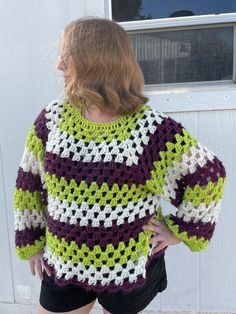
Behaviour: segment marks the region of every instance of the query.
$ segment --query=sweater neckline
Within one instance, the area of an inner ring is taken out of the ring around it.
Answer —
[[[76,120],[85,128],[93,129],[93,130],[97,129],[101,130],[102,129],[115,129],[126,123],[129,118],[129,115],[122,115],[116,119],[112,121],[106,122],[98,122],[92,121],[86,118],[82,115],[81,109],[71,104],[70,102],[66,101],[64,104],[69,107],[74,117],[76,117]]]

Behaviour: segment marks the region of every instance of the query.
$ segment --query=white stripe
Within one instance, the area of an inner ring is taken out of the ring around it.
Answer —
[[[47,112],[45,115],[46,119],[47,117],[47,122],[46,124],[48,129],[51,130],[52,130],[56,123],[57,124],[60,120],[60,115],[63,110],[63,106],[64,100],[62,100],[56,99],[58,100],[51,101],[45,108],[45,109]]]
[[[42,185],[45,181],[44,176],[45,172],[43,164],[33,153],[29,151],[29,150],[25,145],[25,147],[20,163],[20,167],[22,167],[23,171],[26,172],[31,172],[35,175],[39,175],[42,183]]]
[[[183,154],[180,162],[173,161],[172,166],[167,168],[167,174],[165,178],[166,184],[163,188],[162,196],[166,201],[170,201],[171,198],[176,199],[176,193],[175,191],[178,187],[176,181],[180,179],[189,173],[192,174],[196,171],[198,166],[203,167],[205,166],[208,160],[213,161],[214,157],[213,153],[209,151],[206,147],[202,146],[198,141],[197,146],[190,147],[191,157],[187,154]]]
[[[83,162],[97,162],[103,160],[104,162],[108,162],[112,160],[112,154],[116,154],[115,162],[122,163],[126,157],[126,166],[131,166],[134,164],[138,164],[138,158],[137,154],[142,154],[144,148],[143,144],[147,145],[150,139],[147,135],[149,131],[152,135],[156,130],[157,127],[152,124],[155,122],[161,123],[163,119],[158,111],[148,110],[144,111],[144,118],[137,121],[139,128],[138,130],[131,130],[130,133],[134,138],[133,140],[127,139],[118,144],[117,140],[115,139],[108,143],[104,141],[100,143],[95,143],[94,141],[90,141],[88,147],[82,138],[76,142],[73,136],[66,133],[64,130],[62,133],[58,126],[61,120],[60,115],[63,110],[61,103],[53,108],[46,116],[50,120],[47,124],[48,128],[51,130],[48,137],[48,141],[46,147],[46,151],[59,155],[63,158],[68,158],[72,152],[73,156],[72,160],[76,161],[83,160]],[[148,127],[143,126],[148,122]],[[104,159],[101,158],[104,153],[105,155]],[[70,146],[68,148],[67,146],[69,142]],[[135,147],[131,146],[135,143]],[[62,153],[59,152],[62,148]],[[154,114],[154,117],[150,116]]]
[[[27,228],[27,227],[31,229],[34,228],[41,227],[39,228],[44,229],[46,225],[45,219],[44,215],[46,214],[43,212],[39,212],[35,210],[26,210],[28,209],[23,210],[15,209],[14,214],[14,220],[15,230],[21,231]]]
[[[74,201],[70,204],[65,200],[62,201],[49,195],[48,198],[48,213],[53,219],[72,224],[78,224],[77,218],[81,221],[78,223],[82,226],[86,226],[89,224],[89,220],[92,220],[92,227],[99,227],[103,221],[105,228],[111,227],[115,223],[118,225],[124,224],[126,218],[128,218],[128,223],[132,223],[135,219],[136,214],[140,219],[146,216],[148,211],[151,215],[159,208],[160,201],[159,197],[153,194],[149,194],[146,200],[139,199],[135,205],[131,202],[125,207],[120,204],[117,205],[116,208],[111,208],[109,204],[105,205],[104,210],[96,203],[91,209],[86,202],[82,202],[79,206]]]
[[[43,257],[47,260],[48,264],[53,266],[56,272],[57,279],[65,276],[65,280],[72,279],[75,275],[78,281],[83,281],[87,279],[89,285],[96,285],[98,280],[101,280],[101,285],[105,285],[109,284],[114,279],[116,285],[122,285],[125,278],[129,277],[129,282],[135,282],[140,274],[145,278],[146,276],[146,271],[145,264],[146,266],[147,257],[142,256],[140,251],[139,254],[139,258],[136,263],[129,261],[127,263],[127,267],[125,268],[121,265],[117,264],[114,266],[114,270],[112,270],[108,267],[106,265],[102,265],[101,270],[98,270],[91,264],[87,270],[80,261],[76,267],[69,261],[64,261],[59,257],[51,253],[50,248],[46,244],[45,251]],[[104,277],[103,274],[108,274],[108,278]],[[135,271],[132,275],[131,270]],[[122,274],[118,275],[119,271]],[[95,276],[92,275],[95,274]]]
[[[200,204],[196,209],[191,202],[186,203],[188,204],[182,203],[179,207],[179,209],[177,215],[179,218],[183,218],[184,222],[189,222],[193,220],[194,223],[197,223],[199,221],[206,223],[210,222],[212,224],[217,221],[221,209],[222,201],[223,200],[219,200],[216,204],[214,201],[208,205],[203,204],[205,203]]]

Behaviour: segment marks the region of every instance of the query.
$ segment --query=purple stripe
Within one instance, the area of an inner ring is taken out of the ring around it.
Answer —
[[[110,187],[115,183],[117,183],[119,187],[126,183],[127,183],[129,187],[135,182],[140,184],[144,184],[145,182],[143,174],[139,166],[135,165],[131,167],[127,166],[123,163],[122,164],[118,163],[113,160],[110,162],[97,162],[95,163],[91,162],[85,163],[82,161],[73,161],[72,158],[63,158],[53,153],[45,152],[45,171],[51,174],[55,174],[59,178],[64,177],[68,182],[73,179],[78,185],[83,180],[85,180],[87,184],[91,184],[92,182],[96,182],[100,187],[105,181]]]
[[[48,138],[48,135],[49,131],[46,125],[47,121],[48,121],[46,117],[46,113],[47,113],[46,109],[44,108],[38,116],[34,122],[36,133],[39,139],[40,138],[42,141],[44,146],[45,146]]]
[[[48,193],[47,189],[43,188],[42,189],[42,195],[41,193],[42,197],[42,200],[43,204],[48,205]]]
[[[131,283],[127,279],[122,286],[120,285],[115,285],[114,280],[110,284],[105,286],[101,285],[101,283],[96,283],[96,285],[90,285],[89,286],[88,281],[78,281],[77,277],[75,276],[71,279],[67,280],[63,278],[59,278],[56,276],[56,272],[53,266],[49,265],[48,261],[44,257],[44,262],[45,266],[52,272],[51,278],[55,283],[57,286],[64,287],[71,284],[72,285],[83,287],[85,289],[89,292],[93,291],[96,292],[102,292],[106,291],[111,292],[113,293],[122,290],[120,291],[130,292],[134,289],[136,288],[143,287],[144,286],[146,282],[146,278],[142,277],[142,275],[138,275],[136,282]],[[148,266],[153,259],[159,257],[163,254],[164,254],[165,249],[164,249],[158,253],[154,254],[154,257],[150,258],[147,263],[146,267],[149,267]]]
[[[73,179],[74,179],[78,185],[84,179],[88,185],[95,181],[100,187],[105,181],[110,188],[116,183],[120,187],[125,183],[130,187],[133,183],[145,185],[146,180],[150,179],[150,173],[153,168],[153,162],[159,160],[160,151],[167,150],[166,145],[167,141],[174,143],[176,142],[175,135],[182,133],[182,125],[169,118],[163,118],[162,124],[155,123],[157,129],[153,134],[149,133],[149,143],[143,147],[143,154],[139,156],[139,160],[138,165],[126,166],[125,162],[121,163],[116,162],[113,160],[110,162],[102,162],[104,161],[93,163],[94,162],[85,163],[82,161],[72,161],[73,154],[68,158],[64,158],[52,153],[46,152],[45,157],[45,171],[51,174],[55,174],[59,178],[64,177],[68,182]]]
[[[179,218],[176,216],[171,215],[171,220],[176,224],[179,226],[179,233],[185,232],[186,230],[188,237],[192,237],[195,236],[198,238],[199,238],[203,237],[204,239],[209,241],[211,238],[213,234],[215,227],[215,223],[213,223],[213,224],[209,222],[205,223],[201,221],[199,221],[195,223],[193,221],[187,222],[184,221],[183,218]]]
[[[220,176],[224,178],[226,175],[225,169],[221,161],[216,157],[214,157],[213,161],[209,160],[207,160],[206,164],[202,167],[198,165],[196,170],[193,174],[189,173],[181,178],[181,179],[176,181],[177,185],[177,188],[175,189],[176,195],[175,199],[171,199],[172,206],[173,205],[177,207],[182,203],[185,190],[187,186],[194,188],[194,186],[198,184],[201,188],[207,185],[210,181],[214,183],[216,183]]]
[[[178,134],[183,135],[183,126],[179,123],[169,117],[162,117],[163,121],[161,123],[155,122],[156,130],[152,135],[149,131],[149,140],[148,144],[144,146],[143,154],[139,158],[139,163],[144,172],[145,181],[151,179],[151,172],[154,168],[154,161],[160,161],[160,151],[167,151],[167,147],[166,145],[168,141],[174,144],[177,142],[175,136]]]
[[[95,245],[99,245],[103,250],[110,243],[116,246],[122,241],[127,245],[131,237],[135,240],[139,239],[138,238],[138,234],[142,231],[142,226],[148,223],[152,215],[151,216],[148,212],[145,217],[141,219],[137,216],[135,220],[131,223],[128,223],[128,217],[122,225],[117,225],[114,221],[111,227],[107,228],[102,225],[95,227],[91,226],[92,220],[88,226],[80,226],[78,221],[78,224],[71,224],[55,220],[50,216],[48,214],[47,221],[47,225],[50,232],[54,235],[56,235],[59,240],[64,239],[68,244],[73,240],[79,246],[85,243],[91,250]]]
[[[37,240],[41,237],[39,236],[45,235],[45,229],[40,229],[42,228],[38,227],[34,229],[29,229],[27,226],[26,229],[20,231],[18,230],[15,231],[15,242],[16,246],[25,247],[25,246],[34,244],[36,240]]]
[[[184,179],[186,183],[187,186],[193,187],[197,184],[202,187],[208,184],[209,181],[216,183],[220,176],[224,178],[226,175],[225,169],[221,161],[216,157],[214,157],[213,161],[209,160],[207,162],[204,166],[205,167],[200,167],[198,164],[196,171],[192,174],[187,174]]]
[[[31,172],[32,171],[26,172],[24,172],[22,168],[23,167],[19,167],[18,173],[16,181],[16,187],[19,189],[23,189],[21,190],[32,192],[39,191],[41,187],[41,182],[40,177],[38,174],[36,175]]]
[[[176,195],[175,199],[171,198],[170,199],[171,204],[176,207],[177,207],[182,203],[185,191],[186,185],[185,181],[181,178],[180,180],[176,180],[177,188],[175,190]]]

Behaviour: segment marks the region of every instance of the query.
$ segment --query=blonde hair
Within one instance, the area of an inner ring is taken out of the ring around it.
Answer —
[[[95,17],[86,17],[75,20],[66,26],[62,34],[60,42],[59,53],[64,56],[71,57],[73,68],[72,78],[65,87],[65,91],[69,102],[76,106],[82,108],[84,105],[89,110],[91,105],[96,105],[101,110],[108,109],[114,113],[125,114],[136,112],[142,105],[146,103],[149,99],[142,94],[142,88],[144,84],[144,78],[142,72],[134,54],[132,46],[124,29],[114,21],[108,19]]]

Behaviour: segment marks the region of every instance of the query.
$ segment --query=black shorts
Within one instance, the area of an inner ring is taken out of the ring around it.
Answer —
[[[163,291],[167,286],[167,278],[165,265],[164,254],[153,259],[148,266],[146,274],[147,278],[145,285],[142,287],[135,288],[131,291],[127,293],[122,291],[112,292],[105,291],[103,292],[88,292],[82,287],[75,285],[69,285],[64,287],[60,287],[55,284],[52,278],[47,275],[44,270],[44,278],[41,284],[41,288],[39,300],[42,307],[49,311],[58,313],[63,312],[68,312],[77,309],[86,305],[97,299],[104,309],[113,314],[136,314],[143,309],[153,300],[157,293]]]

